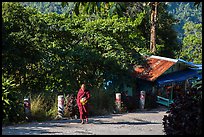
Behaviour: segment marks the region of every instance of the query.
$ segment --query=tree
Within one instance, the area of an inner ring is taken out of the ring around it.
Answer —
[[[124,14],[122,13],[125,12],[125,6],[124,2],[62,2],[62,5],[63,7],[67,5],[68,7],[68,13],[70,13],[72,15],[74,12],[77,16],[81,13],[92,14],[97,14],[101,16],[103,16],[105,13],[105,17],[114,15],[116,14],[120,16],[121,18]]]
[[[88,15],[73,16],[73,18],[67,18],[64,14],[60,15],[55,13],[43,14],[21,6],[17,3],[5,3],[3,6],[3,28],[4,36],[2,57],[3,55],[3,73],[6,73],[10,75],[15,75],[16,83],[20,84],[22,91],[37,92],[45,91],[52,92],[54,91],[61,92],[68,90],[73,92],[78,89],[80,83],[86,80],[95,83],[95,86],[102,86],[106,77],[113,75],[118,78],[124,74],[129,75],[128,68],[132,68],[131,64],[140,63],[138,62],[140,55],[137,51],[142,47],[144,38],[141,36],[138,30],[138,26],[141,22],[144,16],[142,12],[134,22],[125,18],[120,19],[116,16],[111,19],[90,20],[90,16]],[[20,46],[23,46],[20,54],[13,52],[19,50]],[[25,57],[23,56],[26,52],[30,53],[31,51],[33,52]],[[10,52],[11,48],[7,48],[8,46],[16,49]],[[18,29],[13,26],[8,24],[14,24]],[[15,15],[14,11],[20,13]],[[17,64],[22,61],[21,65]],[[110,31],[110,35],[106,33]],[[14,33],[13,30],[17,30]],[[33,54],[37,54],[34,57]]]
[[[185,33],[184,31],[185,36],[183,40],[183,44],[182,49],[180,54],[180,58],[181,58],[187,61],[193,62],[198,64],[202,64],[202,24],[195,24],[192,22],[188,22],[183,26]]]
[[[201,2],[194,2],[194,6],[196,6],[198,8],[200,6]]]
[[[159,2],[152,2],[151,4],[150,2],[151,10],[151,19],[150,17],[151,24],[150,35],[151,33],[150,40],[150,51],[153,53],[157,52],[156,51],[156,32],[157,20],[157,16],[158,12],[157,14],[157,9]]]
[[[116,76],[118,81],[122,82],[124,77],[130,74],[129,70],[132,70],[132,66],[129,64],[137,64],[141,58],[138,52],[140,48],[144,45],[143,41],[143,37],[140,35],[139,31],[138,26],[141,22],[144,14],[140,14],[136,20],[134,21],[129,20],[125,18],[121,18],[113,17],[111,20],[110,18],[104,19],[100,19],[88,22],[84,26],[81,30],[82,40],[79,44],[84,46],[88,49],[91,48],[93,52],[97,54],[102,60],[95,61],[98,57],[94,57],[94,61],[93,65],[95,64],[95,68],[99,70],[94,70],[94,72],[101,72],[98,74],[104,74],[102,75],[106,80],[110,80]],[[93,55],[89,53],[92,57]],[[88,62],[91,63],[91,61]],[[96,81],[96,79],[93,80]],[[97,82],[100,83],[102,82]]]
[[[170,14],[168,13],[167,8],[167,4],[163,2],[163,3],[161,2],[157,8],[159,14],[157,14],[157,19],[156,24],[157,22],[156,33],[156,52],[153,54],[160,56],[168,57],[170,58],[174,58],[176,54],[176,50],[177,52],[179,50],[179,46],[177,40],[177,36],[176,32],[173,27],[173,26],[176,22],[175,18]],[[146,48],[150,49],[150,39],[151,35],[150,31],[149,31],[151,27],[150,16],[147,15],[151,15],[151,9],[149,5],[148,7],[147,3],[143,3],[147,5],[145,6],[143,6],[143,10],[146,12],[145,17],[142,22],[140,26],[140,29],[143,36],[146,40]],[[149,53],[147,54],[151,54],[153,53]]]
[[[20,2],[20,4],[21,4],[25,7],[31,7],[36,9],[40,11],[40,12],[45,14],[48,13],[54,12],[59,14],[63,14],[65,11],[66,13],[67,7],[62,7],[61,2]]]
[[[3,72],[15,75],[16,80],[22,87],[24,91],[30,91],[34,92],[43,90],[48,91],[55,91],[62,92],[66,89],[72,91],[78,88],[80,82],[86,79],[99,79],[94,81],[101,84],[104,82],[101,82],[113,73],[114,79],[118,73],[117,79],[118,78],[127,72],[128,68],[131,69],[133,64],[137,64],[139,59],[141,59],[139,53],[144,53],[148,50],[146,46],[148,35],[142,30],[147,30],[148,26],[148,22],[144,21],[144,17],[148,19],[144,12],[139,12],[134,18],[134,20],[124,17],[120,18],[116,15],[111,18],[101,18],[96,16],[84,15],[73,16],[72,18],[68,18],[63,14],[50,13],[48,14],[42,14],[29,8],[24,8],[18,5],[17,11],[21,16],[11,16],[16,14],[13,13],[12,6],[2,6],[6,9],[3,12],[3,32],[5,37],[3,39],[3,50],[2,54],[4,58],[3,63]],[[31,50],[33,54],[29,54],[25,59],[20,54],[16,54],[6,46],[14,47],[19,51],[19,45],[23,45],[24,47],[22,55]],[[18,31],[12,32],[15,29],[10,23],[20,27]],[[163,43],[164,40],[167,43],[163,37],[162,38],[158,37],[158,43]],[[20,65],[17,63],[24,60],[28,60]],[[166,30],[171,30],[167,27],[163,33],[167,33]],[[158,33],[164,28],[159,28]],[[93,66],[98,63],[98,68]],[[72,79],[77,79],[77,81],[72,81]],[[161,19],[168,16],[164,15]],[[163,24],[170,25],[164,22]],[[86,66],[85,71],[83,66]],[[10,37],[13,35],[17,37]],[[14,59],[12,55],[16,56]],[[11,61],[15,59],[17,61]],[[12,9],[7,9],[9,7]]]
[[[99,18],[99,17],[104,18],[110,17],[114,15],[118,15],[120,17],[125,17],[133,19],[136,18],[138,13],[145,11],[147,15],[151,14],[152,13],[147,10],[151,10],[151,2],[149,2],[149,4],[145,2],[62,2],[62,6],[67,9],[66,15],[72,15],[76,14],[77,16],[80,14],[87,14],[91,15],[90,18],[91,20]],[[160,52],[164,49],[163,48],[171,50],[174,48],[166,48],[169,47],[159,42],[158,37],[163,37],[158,35],[152,35],[146,34],[145,38],[148,39],[155,37],[155,42],[153,43],[157,44],[154,47],[155,51],[157,45],[158,52],[153,53],[155,54],[162,53]],[[168,14],[166,18],[163,14],[164,13],[166,14],[164,10],[162,8],[166,4],[161,3],[159,7],[162,7],[158,10],[161,14],[157,15],[157,28],[151,30],[157,30],[158,34],[162,27],[159,31],[159,26],[167,26],[164,24],[159,24],[162,22],[158,20],[163,20],[167,18],[172,18]],[[145,20],[148,22],[143,21],[145,28],[141,29],[144,33],[149,33],[149,28],[147,27],[154,28],[153,25],[149,25],[150,21],[150,17],[149,20]],[[171,43],[176,40],[172,40],[173,37],[171,35]],[[168,39],[164,38],[165,43],[167,43]],[[150,41],[147,46],[152,45]],[[160,16],[164,16],[161,18],[159,18],[159,16]],[[173,29],[169,27],[170,31],[171,30]],[[175,56],[174,55],[173,53],[171,57]],[[173,35],[175,34],[173,33],[169,33]],[[170,25],[171,26],[172,25],[168,23],[168,25]],[[162,11],[159,10],[162,9]],[[177,47],[176,46],[172,46],[175,47]],[[155,32],[157,31],[152,31]],[[174,44],[175,45],[176,41]]]
[[[40,61],[40,59],[43,55],[41,54],[41,50],[43,47],[43,42],[39,40],[43,34],[40,33],[39,30],[42,32],[44,31],[43,26],[44,28],[43,22],[41,25],[42,29],[36,26],[35,21],[36,21],[34,17],[33,23],[31,18],[29,18],[31,14],[37,14],[37,12],[32,10],[27,10],[17,3],[12,3],[4,2],[6,3],[2,3],[2,21],[3,29],[2,54],[2,73],[6,73],[12,76],[13,74],[16,81],[18,85],[24,83],[27,76],[29,76],[25,74],[31,73],[32,75],[32,66],[38,64],[36,63]],[[23,91],[26,90],[25,88]]]
[[[183,27],[185,23],[191,21],[197,24],[198,23],[202,23],[202,5],[196,5],[198,6],[197,9],[194,5],[198,2],[169,2],[168,5],[168,9],[169,13],[173,15],[175,19],[177,19],[178,20],[176,24],[174,25],[174,29],[176,30],[178,37],[177,35],[180,45],[182,45],[182,43],[184,36],[184,32]]]

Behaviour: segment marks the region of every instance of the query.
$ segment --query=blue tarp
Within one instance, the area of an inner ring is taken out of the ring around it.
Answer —
[[[196,67],[198,68],[192,68],[190,69],[202,70],[202,64],[195,64],[197,65],[193,65]]]
[[[200,70],[202,70],[202,64],[194,64],[193,62],[189,62],[182,59],[178,59],[178,61],[182,62],[189,66],[190,68],[194,68]]]
[[[159,85],[162,85],[174,82],[178,82],[185,81],[187,79],[195,77],[202,78],[202,77],[199,73],[198,75],[198,71],[193,69],[188,69],[186,70],[180,71],[169,74],[164,75],[159,77],[156,81]]]

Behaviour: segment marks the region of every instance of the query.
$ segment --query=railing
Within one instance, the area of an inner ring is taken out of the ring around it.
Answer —
[[[170,104],[173,103],[173,100],[169,99],[159,96],[157,96],[157,102],[156,100],[157,103],[167,106],[168,108]]]

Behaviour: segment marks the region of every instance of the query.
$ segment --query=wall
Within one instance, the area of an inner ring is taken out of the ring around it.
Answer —
[[[128,96],[133,96],[133,89],[130,85],[126,84],[124,84],[124,91],[127,91]]]

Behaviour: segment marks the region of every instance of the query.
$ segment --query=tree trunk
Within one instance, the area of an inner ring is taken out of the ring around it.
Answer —
[[[150,28],[151,33],[150,36],[151,34],[150,39],[150,51],[153,53],[157,52],[156,51],[156,27],[157,13],[157,8],[158,2],[155,2],[151,3],[151,30]]]

